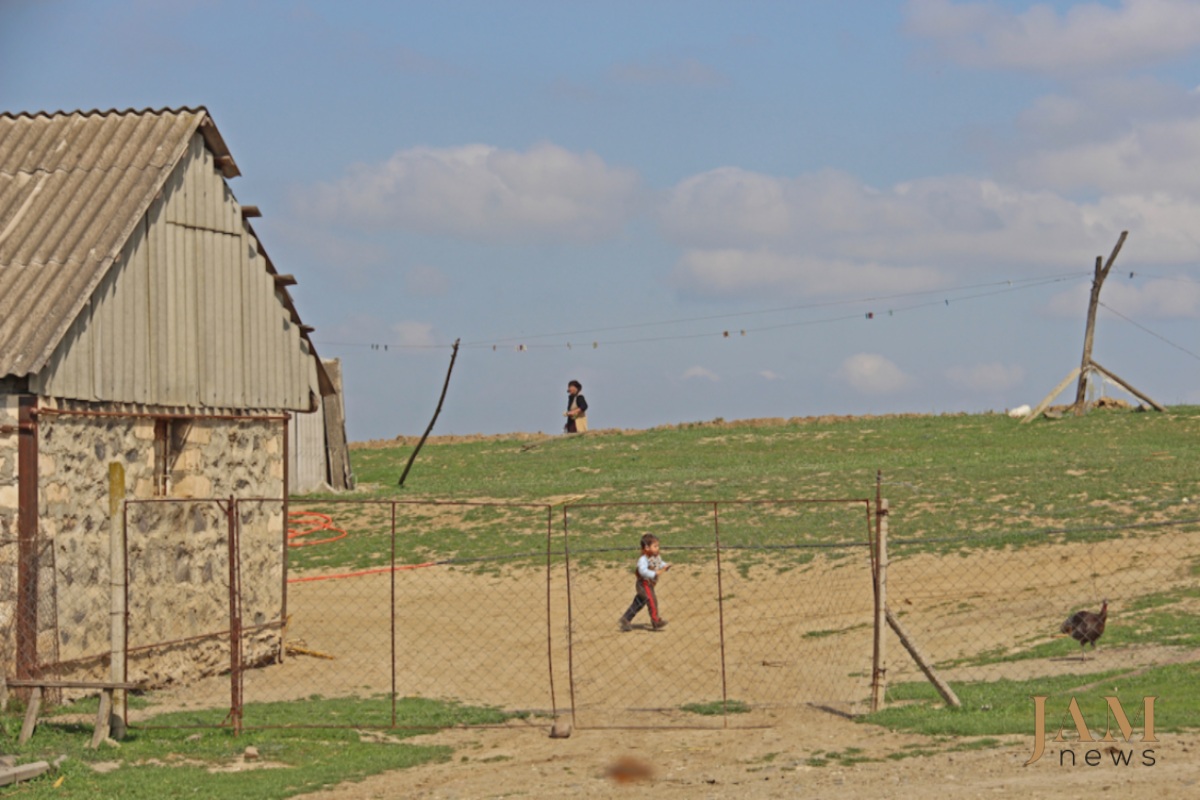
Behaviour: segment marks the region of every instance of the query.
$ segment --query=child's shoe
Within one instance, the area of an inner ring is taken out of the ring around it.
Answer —
[[[633,627],[631,622],[623,617],[619,619],[619,627],[622,632],[626,632],[631,631]]]
[[[666,627],[668,623],[665,619],[660,619],[652,622],[652,626],[654,630],[660,630]]]

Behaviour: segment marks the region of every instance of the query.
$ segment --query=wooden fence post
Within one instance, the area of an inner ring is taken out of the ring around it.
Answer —
[[[885,652],[886,640],[885,635],[886,627],[885,612],[886,608],[887,562],[888,500],[882,499],[877,502],[876,517],[877,535],[876,540],[875,601],[874,639],[872,679],[872,696],[871,709],[873,713],[881,708],[886,685],[886,656]]]
[[[110,622],[111,641],[110,664],[110,679],[115,683],[125,683],[127,670],[125,655],[126,633],[126,600],[127,596],[126,577],[126,535],[124,514],[125,486],[125,470],[123,464],[113,461],[109,466],[110,564],[111,617]],[[114,689],[111,700],[113,712],[122,715],[122,722],[126,706],[126,694],[124,689]]]

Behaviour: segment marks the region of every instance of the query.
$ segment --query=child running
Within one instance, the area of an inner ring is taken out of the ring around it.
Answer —
[[[644,534],[641,539],[641,554],[636,565],[636,595],[626,612],[621,617],[618,623],[621,631],[632,631],[632,620],[643,607],[648,606],[651,619],[652,629],[656,631],[666,627],[667,621],[661,618],[655,588],[659,574],[668,570],[670,566],[660,556],[660,543],[657,537],[652,534]]]

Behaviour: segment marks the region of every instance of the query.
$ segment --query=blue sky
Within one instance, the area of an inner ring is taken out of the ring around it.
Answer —
[[[1101,297],[1094,359],[1163,404],[1200,403],[1200,9],[1192,0],[808,2],[225,2],[221,0],[4,0],[0,5],[0,109],[13,111],[206,106],[244,173],[230,183],[239,201],[263,209],[255,227],[278,269],[299,277],[293,294],[323,356],[343,359],[351,440],[420,434],[433,414],[455,339],[463,341],[436,434],[560,430],[567,380],[583,382],[593,428],[637,428],[696,420],[903,412],[974,412],[1036,403],[1080,362],[1089,285],[1097,256],[1108,256],[1123,229],[1130,232]]]

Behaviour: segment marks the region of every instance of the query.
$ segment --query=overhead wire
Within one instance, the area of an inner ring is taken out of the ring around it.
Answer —
[[[1102,301],[1098,301],[1098,305],[1135,327],[1154,337],[1159,339],[1170,346],[1181,351],[1195,359],[1200,360],[1200,354],[1191,351],[1179,344],[1170,340],[1123,314]]]
[[[484,339],[462,343],[461,348],[498,350],[514,344],[518,352],[534,349],[572,349],[615,345],[711,338],[732,338],[734,334],[738,335],[837,322],[900,313],[981,298],[1089,277],[1090,273],[1080,272],[1064,275],[994,281],[951,288],[932,289],[737,312],[653,321],[633,324]],[[843,306],[868,304],[937,294],[938,299],[904,306],[820,318],[786,322],[764,326],[630,338],[569,340],[548,344],[537,340],[642,329],[646,328]],[[424,349],[443,349],[450,345],[318,341],[321,346],[362,347],[377,351]],[[956,293],[989,287],[994,290],[965,295]]]

